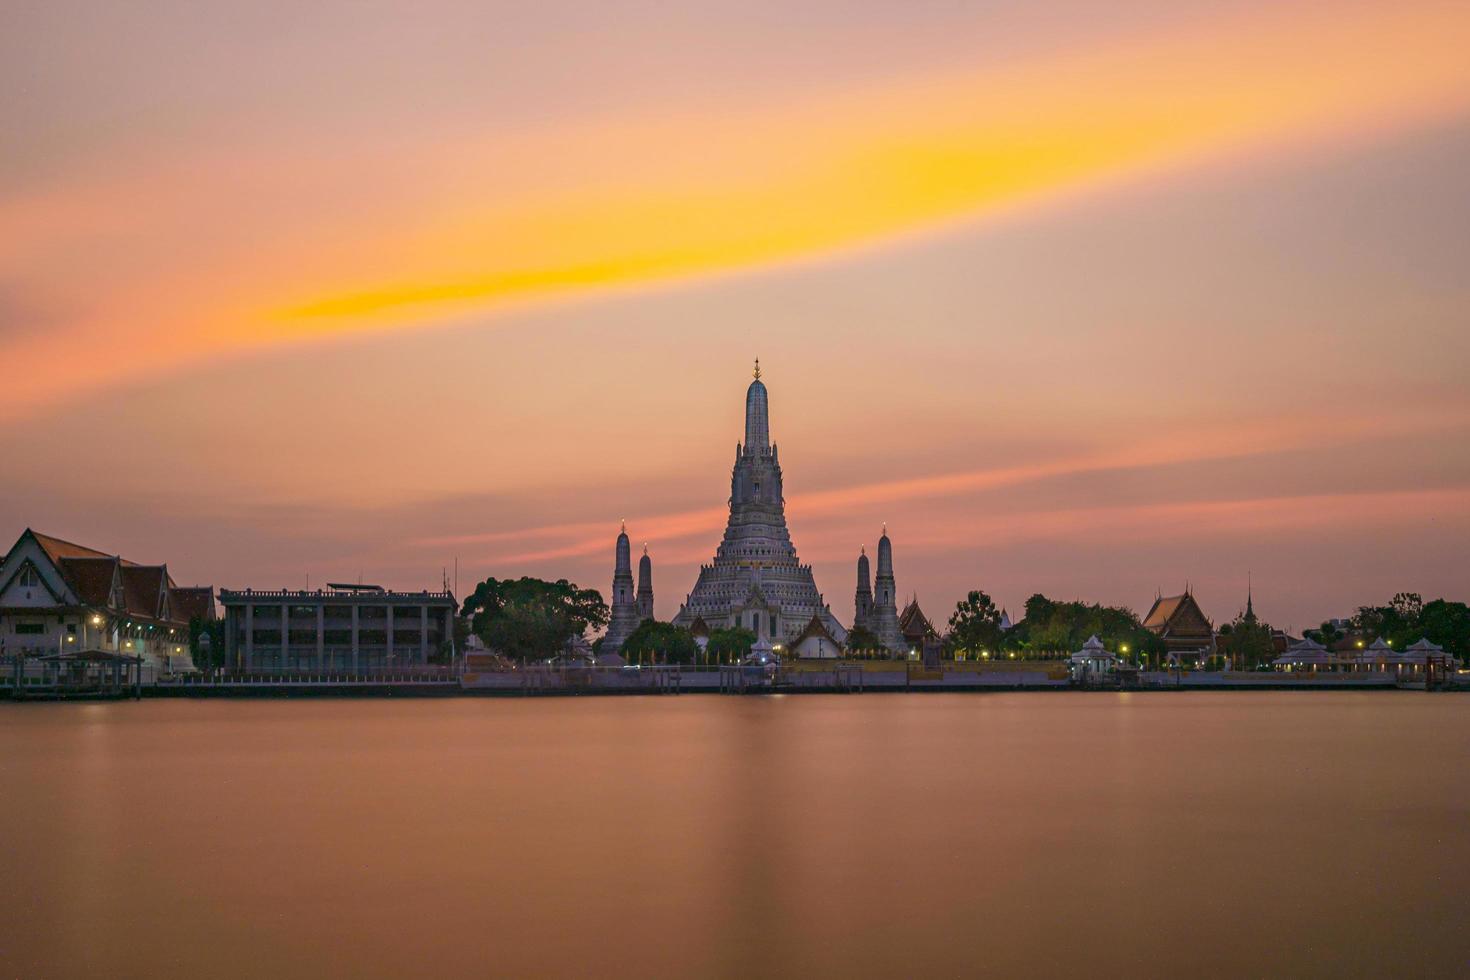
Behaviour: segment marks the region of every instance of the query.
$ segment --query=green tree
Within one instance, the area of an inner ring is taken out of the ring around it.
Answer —
[[[755,632],[742,627],[715,629],[711,631],[706,651],[711,660],[717,663],[730,663],[737,662],[749,653],[757,638]]]
[[[215,619],[209,620],[196,616],[189,621],[189,646],[193,662],[198,669],[207,672],[224,665],[225,659],[225,625],[223,620]],[[200,642],[205,635],[210,639],[207,644]]]
[[[1005,646],[1038,653],[1053,653],[1077,650],[1091,635],[1097,635],[1107,648],[1130,658],[1163,654],[1164,644],[1155,634],[1143,628],[1136,614],[1126,607],[1105,606],[1077,601],[1057,601],[1036,593],[1026,602],[1026,618],[1005,636]]]
[[[1344,633],[1330,621],[1323,621],[1318,629],[1305,631],[1306,636],[1330,650],[1344,639]]]
[[[1221,626],[1218,645],[1219,653],[1233,660],[1237,667],[1246,669],[1270,663],[1275,656],[1275,649],[1270,626],[1257,620],[1254,616],[1248,617],[1240,615],[1232,623]]]
[[[508,656],[523,660],[556,655],[571,637],[605,626],[608,620],[608,609],[599,592],[580,588],[564,579],[553,582],[527,577],[516,580],[499,580],[492,577],[479,584],[463,604],[460,614],[470,620],[470,629],[484,641],[487,647]]]
[[[1423,606],[1419,620],[1420,634],[1443,648],[1462,662],[1470,658],[1470,607],[1461,602],[1450,602],[1443,599],[1436,599]]]
[[[999,649],[1002,637],[1000,626],[1000,611],[989,595],[982,591],[971,591],[957,606],[949,621],[948,645],[952,651],[965,651],[975,654],[985,651],[993,652]]]
[[[694,637],[688,630],[669,623],[645,619],[623,643],[620,653],[628,662],[693,664],[699,648]]]
[[[880,639],[870,630],[863,626],[854,626],[847,634],[845,646],[848,652],[858,654],[867,654],[884,650]]]

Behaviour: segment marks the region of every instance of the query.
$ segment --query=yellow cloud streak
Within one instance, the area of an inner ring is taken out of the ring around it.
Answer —
[[[351,269],[342,270],[340,287],[314,290],[307,298],[280,306],[253,334],[313,334],[540,295],[730,270],[835,249],[1185,157],[1302,132],[1463,105],[1470,94],[1470,62],[1463,58],[1463,39],[1470,34],[1470,7],[1439,5],[1417,9],[1331,9],[1213,26],[1199,37],[1150,39],[1128,49],[1025,64],[742,119],[702,119],[637,130],[573,135],[559,150],[607,160],[596,188],[547,187],[514,204],[490,203],[461,223],[448,222],[405,244],[399,257],[400,279],[353,285]]]

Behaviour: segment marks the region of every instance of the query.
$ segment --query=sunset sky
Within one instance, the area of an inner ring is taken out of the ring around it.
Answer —
[[[0,31],[0,351],[6,407],[0,431],[0,533],[10,540],[27,526],[142,561],[166,561],[180,582],[276,589],[346,579],[431,589],[458,558],[461,593],[486,575],[564,577],[608,592],[618,520],[653,554],[657,615],[671,618],[719,540],[752,359],[761,358],[796,546],[840,619],[851,619],[856,554],[890,526],[899,592],[942,621],[965,590],[984,588],[1015,613],[1032,592],[1145,607],[1188,582],[1217,622],[1235,616],[1251,575],[1260,614],[1297,630],[1402,590],[1470,599],[1470,4],[1419,2],[1201,2],[1197,0],[731,3],[20,3]]]

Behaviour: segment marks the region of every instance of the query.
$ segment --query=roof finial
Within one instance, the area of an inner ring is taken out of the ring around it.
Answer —
[[[759,362],[759,357],[755,358],[754,371],[754,380],[760,380],[761,372]]]
[[[620,533],[625,533],[626,529],[626,518],[620,520]]]
[[[648,553],[648,546],[647,542],[644,542],[643,547],[643,554],[646,556]]]

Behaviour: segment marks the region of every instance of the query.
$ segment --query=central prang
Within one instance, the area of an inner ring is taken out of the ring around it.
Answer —
[[[840,643],[846,634],[815,585],[811,566],[800,564],[785,519],[782,475],[777,447],[770,440],[768,394],[757,359],[753,379],[746,393],[745,442],[737,445],[731,481],[730,513],[725,533],[711,564],[702,565],[696,584],[672,622],[690,629],[700,622],[710,629],[742,627],[752,630],[762,645],[783,646],[798,637],[814,618]]]

